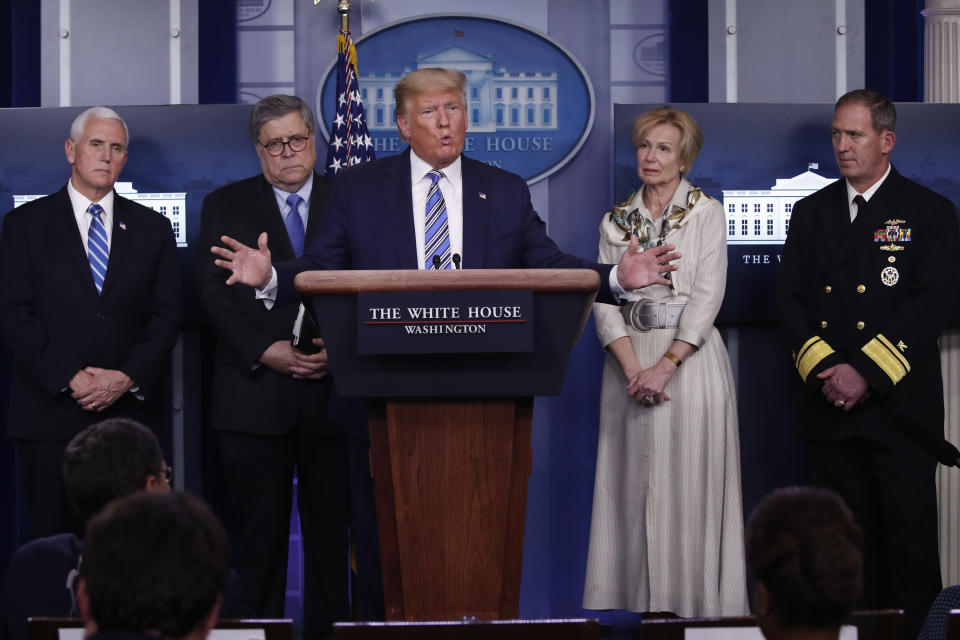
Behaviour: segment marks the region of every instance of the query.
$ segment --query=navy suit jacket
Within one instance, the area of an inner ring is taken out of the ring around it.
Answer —
[[[37,440],[68,439],[88,425],[116,415],[134,417],[157,429],[161,413],[157,396],[163,382],[171,350],[177,339],[181,302],[176,246],[170,223],[163,215],[115,194],[110,256],[101,296],[96,291],[66,186],[56,193],[18,207],[5,215],[0,242],[0,332],[15,357],[7,433],[12,437]],[[87,412],[78,407],[66,389],[73,376],[86,366],[122,370],[138,385],[143,402],[129,392],[103,413]]]
[[[347,269],[417,269],[421,260],[416,254],[410,170],[410,149],[402,153],[346,169],[336,179],[321,229],[300,260],[276,264],[278,276],[278,302],[295,296],[293,277],[301,271],[312,269],[336,270]],[[600,301],[612,302],[608,279],[612,265],[599,265],[562,252],[546,233],[546,227],[533,208],[526,182],[520,176],[462,156],[463,230],[463,268],[584,268],[596,270],[601,276]]]

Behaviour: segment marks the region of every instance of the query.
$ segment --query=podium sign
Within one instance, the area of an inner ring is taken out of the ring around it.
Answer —
[[[483,353],[533,352],[533,300],[531,291],[439,291],[391,292],[362,292],[357,295],[358,341],[358,354]]]

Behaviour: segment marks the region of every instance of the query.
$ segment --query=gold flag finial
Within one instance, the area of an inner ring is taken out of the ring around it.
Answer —
[[[338,0],[337,9],[340,15],[341,21],[341,30],[345,32],[349,32],[349,15],[351,8],[351,4],[350,0]]]
[[[341,18],[341,30],[345,31],[349,31],[349,15],[351,8],[351,0],[337,0],[337,10]],[[316,7],[322,0],[313,0]]]

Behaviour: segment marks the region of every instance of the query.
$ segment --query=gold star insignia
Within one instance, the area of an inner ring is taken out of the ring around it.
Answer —
[[[902,340],[897,343],[897,347],[902,351],[900,352],[905,352],[908,347]]]

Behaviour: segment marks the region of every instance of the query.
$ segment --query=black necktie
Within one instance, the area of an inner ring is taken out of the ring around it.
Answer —
[[[857,211],[855,215],[851,217],[851,222],[857,217],[864,213],[867,207],[867,203],[865,199],[862,195],[858,194],[855,197],[853,201],[857,206]]]

